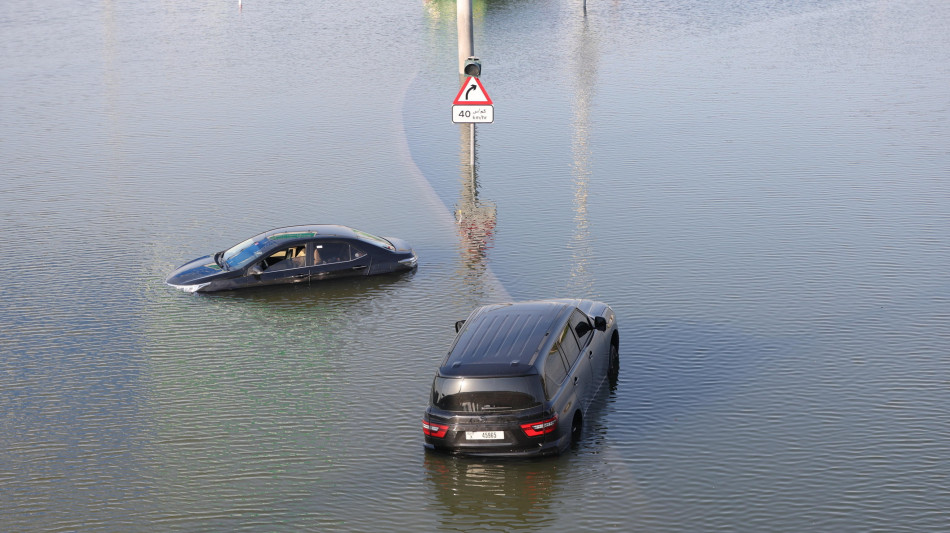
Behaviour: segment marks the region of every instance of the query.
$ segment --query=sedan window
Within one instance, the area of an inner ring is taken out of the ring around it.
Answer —
[[[315,265],[336,263],[354,260],[364,256],[365,253],[347,243],[337,242],[328,242],[315,245],[314,260]]]
[[[298,246],[280,250],[272,254],[262,262],[262,270],[271,271],[277,271],[298,268],[306,266],[306,262],[305,245]]]

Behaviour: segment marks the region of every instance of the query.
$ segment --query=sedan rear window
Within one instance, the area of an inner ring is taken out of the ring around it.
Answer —
[[[452,378],[436,377],[433,384],[432,403],[439,408],[447,411],[479,413],[511,411],[527,409],[540,405],[543,397],[543,390],[538,376],[489,378]]]

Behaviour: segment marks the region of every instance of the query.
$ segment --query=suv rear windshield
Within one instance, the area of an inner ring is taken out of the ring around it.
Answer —
[[[513,377],[472,378],[436,377],[433,384],[432,397],[432,404],[445,411],[479,413],[521,410],[535,407],[541,404],[544,393],[537,375]]]

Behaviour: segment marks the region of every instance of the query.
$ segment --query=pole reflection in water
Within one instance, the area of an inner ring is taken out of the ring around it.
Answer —
[[[460,171],[461,191],[455,213],[460,239],[460,256],[463,270],[462,275],[465,284],[475,293],[481,294],[483,288],[486,284],[484,279],[489,273],[487,263],[487,252],[491,248],[496,225],[496,207],[493,202],[480,200],[478,196],[477,163],[475,144],[475,129],[473,124],[460,124]]]
[[[597,46],[588,28],[585,4],[585,16],[580,19],[575,36],[575,53],[571,54],[571,66],[574,82],[575,93],[572,123],[572,151],[573,159],[572,172],[574,188],[575,228],[570,247],[572,263],[568,287],[570,295],[576,297],[598,297],[594,292],[594,278],[590,268],[590,260],[594,253],[588,210],[588,199],[591,171],[590,133],[591,129],[590,110],[594,90],[597,71]]]

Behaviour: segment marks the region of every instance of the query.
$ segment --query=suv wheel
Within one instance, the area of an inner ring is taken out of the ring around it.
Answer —
[[[609,352],[608,373],[608,377],[611,383],[615,385],[619,374],[619,350],[617,344],[611,343]]]
[[[582,432],[582,416],[580,412],[581,411],[577,411],[573,418],[571,429],[571,443],[576,444],[580,441]]]

